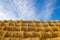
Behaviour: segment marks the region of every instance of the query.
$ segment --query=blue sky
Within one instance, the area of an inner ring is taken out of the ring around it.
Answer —
[[[18,20],[16,19],[22,20],[20,19],[25,20],[60,20],[60,0],[0,0],[0,20]]]

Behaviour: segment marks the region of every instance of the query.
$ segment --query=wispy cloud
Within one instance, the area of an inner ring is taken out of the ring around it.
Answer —
[[[1,3],[0,8],[1,9],[4,10],[2,11],[0,10],[1,12],[0,13],[1,14],[5,14],[1,16],[0,14],[0,18],[0,20],[3,16],[4,18],[3,19],[5,19],[5,18],[8,19],[20,19],[27,20],[31,20],[35,19],[35,13],[34,15],[35,11],[33,0],[12,0],[14,1],[10,0],[11,1],[5,0],[1,0],[0,3],[1,1],[0,5]],[[1,5],[3,5],[2,8],[1,7]],[[3,13],[3,12],[4,12],[5,13]],[[5,16],[5,15],[6,15],[7,16]]]
[[[15,0],[14,3],[16,5],[18,14],[19,19],[27,20],[31,20],[35,19],[35,10],[33,0],[17,0],[19,1]]]
[[[35,5],[34,0],[0,0],[0,12],[1,16],[0,14],[0,20],[3,19],[8,19],[6,20],[12,19],[13,20],[17,19],[30,20],[39,20],[37,19],[44,20],[49,20],[52,14],[54,9],[54,5],[56,2],[56,0],[45,0],[43,5],[42,8],[43,9],[40,9],[37,11],[41,10],[39,14],[38,16],[37,14]]]
[[[42,20],[49,20],[50,19],[52,14],[53,14],[54,6],[54,5],[56,2],[56,0],[45,0],[44,5],[42,7],[42,11],[41,9],[40,13],[37,18],[40,18]]]
[[[0,20],[6,20],[13,19],[11,20],[16,19],[16,16],[14,11],[15,11],[13,7],[14,7],[11,1],[11,0],[10,1],[6,0],[0,0]]]

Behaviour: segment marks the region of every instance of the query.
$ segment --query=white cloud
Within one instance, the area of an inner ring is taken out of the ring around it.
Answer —
[[[8,0],[0,0],[0,20],[6,20],[13,19],[11,20],[16,19],[17,19],[14,11],[13,4],[10,4],[13,2],[9,3],[8,4]]]
[[[30,20],[39,20],[37,19],[44,20],[49,20],[52,14],[54,9],[54,5],[56,1],[57,0],[45,0],[43,5],[42,8],[43,9],[40,9],[37,11],[42,10],[39,12],[41,13],[37,15],[36,8],[34,5],[34,0],[10,0],[12,1],[5,0],[7,1],[3,0],[2,1],[0,0],[0,12],[1,16],[0,14],[0,19],[13,19],[11,20],[16,19]],[[9,3],[8,4],[8,2],[9,2]]]
[[[14,1],[10,0],[9,2],[8,0],[0,0],[0,3],[1,5],[0,5],[0,11],[2,12],[0,13],[1,15],[0,16],[1,18],[0,19],[3,17],[3,19],[23,19],[23,20],[32,20],[35,19],[35,8],[34,8],[34,3],[32,2],[33,0],[13,0]],[[3,9],[1,10],[1,9]],[[3,5],[3,6],[2,5]],[[2,6],[2,7],[1,7]],[[1,16],[2,15],[2,16]]]
[[[31,20],[35,19],[35,13],[34,2],[33,4],[32,0],[15,0],[14,2],[17,7],[18,16],[21,17],[19,19],[27,20]]]

